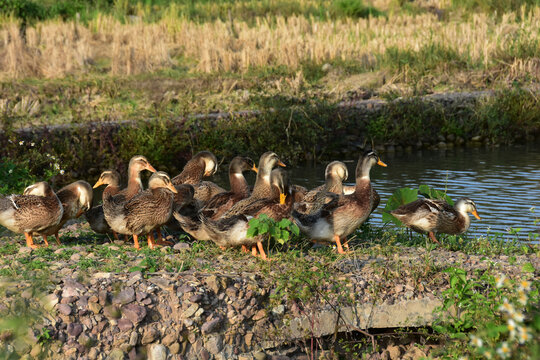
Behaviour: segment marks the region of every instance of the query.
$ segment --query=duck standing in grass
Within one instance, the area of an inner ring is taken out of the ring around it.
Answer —
[[[123,196],[118,196],[107,195],[104,199],[104,211],[105,217],[112,230],[122,234],[133,235],[135,248],[139,249],[138,237],[142,235],[148,234],[148,247],[153,248],[157,245],[165,244],[169,245],[169,243],[159,240],[154,242],[152,231],[166,223],[170,219],[173,208],[174,195],[177,191],[166,173],[159,171],[153,174],[149,180],[149,188],[136,195],[127,202]]]
[[[68,185],[60,189],[56,194],[62,204],[63,210],[63,214],[61,219],[58,224],[49,227],[38,232],[37,233],[42,236],[47,247],[48,245],[47,236],[54,235],[58,246],[60,243],[58,232],[68,220],[77,218],[85,212],[90,209],[93,196],[93,191],[91,186],[87,181],[79,180]],[[24,195],[30,195],[34,192],[36,188],[25,190]]]
[[[6,197],[0,196],[0,225],[1,225],[16,233],[24,233],[26,240],[27,246],[33,249],[39,247],[33,243],[32,233],[39,233],[48,228],[55,226],[61,221],[64,210],[61,202],[50,186],[47,182],[39,182],[26,188],[25,192],[32,195],[11,195]]]
[[[468,230],[470,226],[470,220],[468,213],[472,213],[476,218],[480,220],[474,201],[466,197],[458,199],[453,207],[443,200],[439,200],[423,198],[401,206],[397,209],[389,212],[406,226],[419,233],[427,233],[430,239],[439,245],[439,242],[433,233],[460,234]]]
[[[345,195],[340,195],[338,198],[323,205],[321,209],[314,213],[310,214],[303,214],[296,210],[292,214],[296,223],[302,232],[306,233],[313,241],[328,244],[336,244],[338,253],[345,253],[342,246],[349,247],[346,241],[347,236],[351,233],[366,220],[372,211],[375,200],[374,194],[370,178],[370,171],[373,165],[377,164],[384,167],[387,165],[381,161],[378,155],[375,151],[365,151],[359,158],[356,169],[356,187],[353,193]],[[345,242],[343,246],[342,241]]]

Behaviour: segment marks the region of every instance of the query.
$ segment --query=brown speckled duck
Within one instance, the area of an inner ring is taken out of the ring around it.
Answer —
[[[31,248],[38,248],[33,242],[32,233],[38,233],[59,223],[62,217],[64,211],[61,202],[50,186],[47,182],[40,182],[26,187],[25,192],[32,194],[30,195],[11,195],[6,197],[0,196],[0,224],[12,231],[18,233],[24,233],[26,240],[27,246]]]
[[[105,219],[103,209],[103,205],[100,205],[93,207],[84,214],[92,230],[101,234],[113,233],[114,237],[118,239],[117,233],[113,232],[109,225]],[[120,174],[114,170],[105,170],[100,176],[93,188],[96,188],[102,185],[107,185],[107,186],[102,195],[103,200],[107,194],[113,196],[118,194],[120,190],[119,186],[120,184]]]
[[[227,192],[220,193],[211,198],[204,206],[201,210],[208,218],[217,219],[239,201],[248,197],[250,193],[248,184],[243,174],[243,172],[251,170],[257,172],[258,170],[251,158],[238,156],[233,158],[229,167],[229,179],[231,190]]]
[[[214,154],[208,151],[201,151],[193,156],[186,164],[181,173],[172,179],[173,185],[189,184],[193,186],[195,190],[194,198],[204,204],[217,194],[227,191],[212,182],[206,181],[202,181],[202,178],[214,175],[216,173],[218,166],[218,161]]]
[[[253,238],[247,238],[247,233],[249,219],[264,214],[275,220],[279,220],[290,217],[294,200],[294,196],[290,189],[286,172],[281,169],[274,169],[271,173],[271,177],[272,195],[267,198],[261,198],[252,202],[244,208],[243,213],[221,218],[217,220],[213,220],[201,215],[201,219],[211,238],[216,244],[222,248],[242,246],[242,249],[247,252],[250,247],[252,250],[252,254],[257,256],[257,247],[263,260],[267,259],[262,243],[263,238],[260,235]]]
[[[371,167],[375,164],[386,166],[380,159],[376,152],[372,151],[366,151],[360,157],[357,164],[356,173],[356,187],[354,193],[347,195],[342,195],[333,201],[324,205],[320,210],[312,214],[303,214],[297,211],[293,211],[293,216],[301,231],[305,233],[315,242],[319,242],[329,244],[335,243],[339,253],[344,253],[342,245],[342,241],[346,241],[346,237],[365,221],[371,212],[374,202],[370,176]],[[345,242],[345,247],[349,247]]]
[[[172,212],[174,195],[177,191],[166,173],[160,171],[154,173],[149,180],[149,188],[138,194],[128,201],[121,196],[115,196],[107,195],[104,199],[104,210],[105,218],[109,224],[112,230],[122,234],[133,235],[134,239],[135,248],[139,249],[138,237],[142,235],[148,234],[148,246],[153,249],[155,245],[170,244],[162,241],[155,242],[153,236],[152,231],[158,227],[164,225],[170,219]]]
[[[271,151],[262,154],[259,161],[259,166],[255,184],[252,192],[249,197],[238,202],[229,210],[222,215],[225,217],[231,217],[229,216],[245,213],[245,209],[250,206],[250,204],[260,199],[266,199],[272,197],[273,193],[270,177],[272,170],[276,165],[285,167],[285,164],[279,159],[278,155]]]
[[[439,243],[433,233],[460,234],[468,230],[470,223],[469,212],[473,214],[476,218],[480,220],[474,201],[468,198],[464,197],[458,200],[453,207],[443,200],[439,200],[423,198],[402,206],[397,209],[389,212],[406,226],[419,233],[428,233],[429,238],[435,242]]]
[[[58,232],[68,220],[77,218],[90,208],[92,202],[93,194],[92,187],[87,181],[79,180],[68,185],[60,189],[56,194],[63,206],[63,214],[59,223],[51,226],[36,233],[42,236],[47,247],[48,245],[47,236],[54,235],[58,246],[60,243]],[[24,195],[29,195],[35,190],[30,190],[26,189]]]

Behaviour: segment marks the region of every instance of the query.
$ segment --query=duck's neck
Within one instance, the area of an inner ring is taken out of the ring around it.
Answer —
[[[104,200],[106,197],[107,196],[113,196],[117,194],[120,190],[119,186],[117,184],[115,185],[108,185],[103,192],[102,197]]]
[[[332,176],[327,179],[325,186],[326,187],[325,191],[330,192],[337,194],[342,194],[343,192],[343,185],[341,181],[337,178],[333,176]]]
[[[127,198],[131,198],[143,190],[143,187],[140,175],[140,171],[135,169],[129,169],[128,183],[127,188],[127,195],[126,193]]]
[[[231,192],[235,194],[244,195],[244,197],[248,196],[249,192],[249,187],[247,182],[242,172],[230,171],[229,174],[229,179],[231,188]]]
[[[258,198],[267,196],[271,195],[272,191],[270,181],[270,176],[271,170],[261,167],[257,175],[252,195],[250,196],[253,198]]]
[[[471,221],[469,216],[467,212],[462,210],[461,211],[457,210],[456,210],[458,214],[458,220],[459,222],[458,227],[462,228],[461,229],[461,232],[463,232],[467,231],[470,226]]]

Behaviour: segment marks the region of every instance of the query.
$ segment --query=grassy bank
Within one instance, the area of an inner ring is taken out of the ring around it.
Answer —
[[[422,329],[397,329],[393,332],[374,331],[375,348],[368,337],[359,336],[351,330],[332,338],[317,338],[315,347],[302,348],[302,340],[297,342],[305,352],[325,351],[329,359],[384,352],[386,347],[395,344],[414,346],[435,358],[444,357],[456,358],[465,354],[481,358],[478,347],[469,340],[474,336],[483,338],[485,351],[491,351],[495,355],[503,340],[508,342],[515,359],[531,357],[538,350],[533,341],[508,340],[505,318],[498,309],[506,298],[528,317],[523,324],[532,337],[540,330],[535,320],[538,316],[533,307],[538,295],[538,246],[486,237],[449,236],[440,238],[442,245],[438,247],[418,235],[411,237],[404,231],[371,227],[366,223],[351,241],[352,253],[338,256],[331,248],[312,248],[306,239],[293,238],[286,247],[271,245],[269,251],[273,260],[271,264],[234,249],[223,252],[211,243],[190,242],[186,237],[171,236],[186,245],[180,248],[134,251],[132,244],[120,242],[110,243],[110,239],[90,233],[85,226],[71,225],[62,232],[62,246],[26,251],[17,243],[24,244],[21,236],[5,236],[1,237],[0,291],[7,306],[0,310],[6,321],[0,323],[1,343],[13,345],[19,354],[32,351],[37,345],[42,356],[53,356],[65,343],[61,339],[69,334],[60,324],[82,321],[88,316],[112,321],[106,330],[115,329],[119,316],[110,311],[116,308],[105,300],[85,311],[74,306],[69,318],[43,306],[51,296],[61,294],[54,287],[65,290],[63,304],[75,303],[79,299],[67,296],[67,279],[84,285],[89,302],[97,302],[98,292],[108,294],[113,302],[125,287],[147,281],[141,289],[157,288],[151,292],[149,310],[156,314],[137,325],[143,335],[142,328],[165,317],[159,309],[161,302],[170,304],[168,289],[182,288],[182,279],[201,275],[203,280],[217,277],[216,297],[221,293],[233,294],[231,286],[242,280],[241,294],[251,291],[257,298],[257,306],[268,309],[286,308],[285,317],[312,316],[333,306],[335,311],[356,304],[382,305],[413,299],[438,299],[461,308],[462,314],[448,321],[440,321]],[[107,353],[111,350],[110,339],[103,337],[99,342],[88,328],[85,332],[83,353],[96,346]],[[526,285],[529,305],[519,305],[516,290],[522,284]],[[224,326],[231,329],[257,330],[246,321]],[[484,333],[491,326],[498,326],[496,342]],[[17,316],[21,308],[31,308],[32,312],[23,317]],[[220,311],[201,300],[206,312]],[[272,330],[271,338],[280,339],[279,327]],[[123,331],[114,333],[116,348]],[[161,278],[158,287],[151,285],[156,277]],[[437,309],[436,318],[446,310]],[[193,331],[189,324],[182,332]],[[33,301],[33,297],[43,300],[43,304]],[[69,342],[64,351],[74,344]],[[501,286],[496,284],[502,277]]]

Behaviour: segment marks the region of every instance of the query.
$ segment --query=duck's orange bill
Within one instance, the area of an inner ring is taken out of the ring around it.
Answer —
[[[77,218],[79,218],[84,212],[84,211],[82,208],[77,212],[76,217]]]
[[[386,164],[379,159],[377,163],[379,165],[385,167],[387,167],[387,164]]]
[[[286,167],[286,166],[280,159],[277,164],[282,167]]]
[[[169,183],[167,187],[174,193],[176,193],[174,194],[178,193],[177,189],[171,184],[173,183]]]
[[[103,183],[101,178],[99,178],[97,182],[94,184],[93,188],[96,188],[104,184],[105,183]]]
[[[257,173],[258,173],[258,169],[257,169],[256,165],[253,165],[252,169],[250,170],[252,170]]]
[[[146,168],[148,170],[152,172],[156,172],[156,170],[152,165],[148,164]]]
[[[481,220],[481,218],[475,209],[472,213],[478,220]]]
[[[283,204],[281,205],[285,204],[286,197],[287,195],[283,193],[280,193],[280,204]]]

